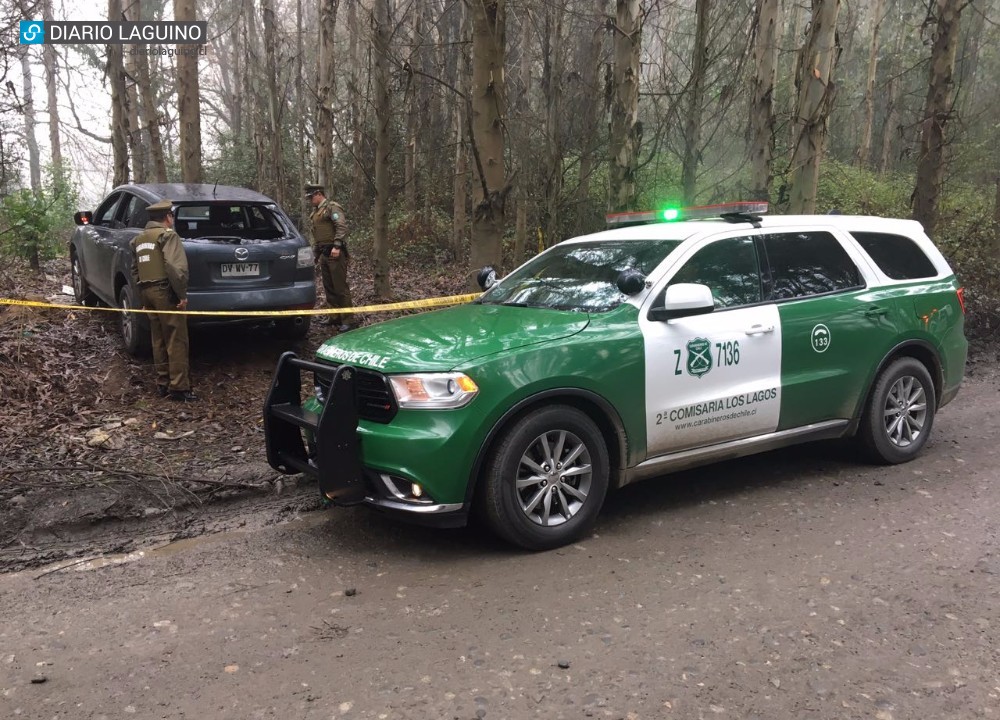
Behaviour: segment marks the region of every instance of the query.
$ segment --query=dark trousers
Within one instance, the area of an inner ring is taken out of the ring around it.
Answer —
[[[149,318],[151,330],[152,349],[154,365],[158,385],[167,386],[170,391],[187,391],[191,389],[189,373],[189,347],[187,321],[187,316],[151,314]],[[170,287],[166,285],[151,285],[140,288],[144,308],[154,310],[177,310],[178,299]]]
[[[351,308],[353,304],[347,275],[349,262],[341,258],[335,259],[324,253],[319,261],[320,271],[327,303],[330,308]],[[333,315],[334,320],[341,324],[349,324],[353,322],[354,317],[352,313]]]

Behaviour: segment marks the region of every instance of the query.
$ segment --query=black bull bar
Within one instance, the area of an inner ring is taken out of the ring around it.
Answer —
[[[317,479],[321,494],[340,505],[356,504],[365,501],[366,489],[357,430],[358,424],[356,369],[348,365],[336,367],[300,359],[292,352],[284,352],[279,360],[264,407],[264,425],[267,459],[271,467],[284,474],[304,473]],[[332,378],[320,414],[304,409],[301,404],[301,370]],[[303,430],[310,431],[313,437],[311,455],[303,438]]]

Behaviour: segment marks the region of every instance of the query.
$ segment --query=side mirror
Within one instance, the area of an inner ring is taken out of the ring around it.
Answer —
[[[714,309],[714,300],[710,288],[704,284],[686,283],[678,283],[667,287],[665,294],[663,306],[651,308],[647,316],[649,320],[658,321],[665,321],[676,318],[711,313]]]
[[[74,220],[75,224],[80,225],[91,225],[93,219],[91,211],[80,211],[74,214]]]
[[[498,280],[496,270],[491,266],[485,266],[477,272],[477,282],[483,290],[488,290],[497,284]]]
[[[646,284],[646,277],[640,272],[633,269],[629,269],[621,272],[618,276],[616,282],[617,287],[624,295],[631,296],[637,294],[645,288]]]

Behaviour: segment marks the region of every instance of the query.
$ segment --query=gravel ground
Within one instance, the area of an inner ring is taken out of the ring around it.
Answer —
[[[648,481],[612,496],[594,534],[574,546],[537,555],[517,552],[472,529],[446,531],[406,527],[359,508],[304,513],[286,505],[277,525],[275,508],[247,509],[227,531],[87,563],[51,566],[0,576],[0,716],[31,718],[615,718],[791,718],[963,719],[1000,716],[1000,549],[998,545],[1000,380],[991,354],[972,363],[964,391],[938,417],[930,445],[916,462],[886,469],[864,465],[841,443],[805,446]]]

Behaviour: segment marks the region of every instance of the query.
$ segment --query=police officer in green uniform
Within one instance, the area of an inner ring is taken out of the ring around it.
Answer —
[[[326,198],[323,186],[315,184],[305,185],[305,194],[310,200],[314,209],[311,216],[314,244],[313,248],[315,261],[319,265],[325,294],[328,306],[332,308],[349,308],[353,306],[348,279],[348,273],[350,260],[346,242],[348,230],[343,209],[339,204]],[[341,314],[338,330],[344,332],[353,329],[353,314]]]
[[[173,229],[174,221],[171,201],[164,200],[151,205],[147,209],[149,220],[142,232],[130,242],[133,253],[132,277],[139,290],[143,308],[153,310],[183,310],[187,308],[188,265],[182,241]],[[192,401],[198,398],[191,391],[189,372],[189,344],[186,315],[149,314],[152,348],[157,384],[160,395],[178,401]]]

